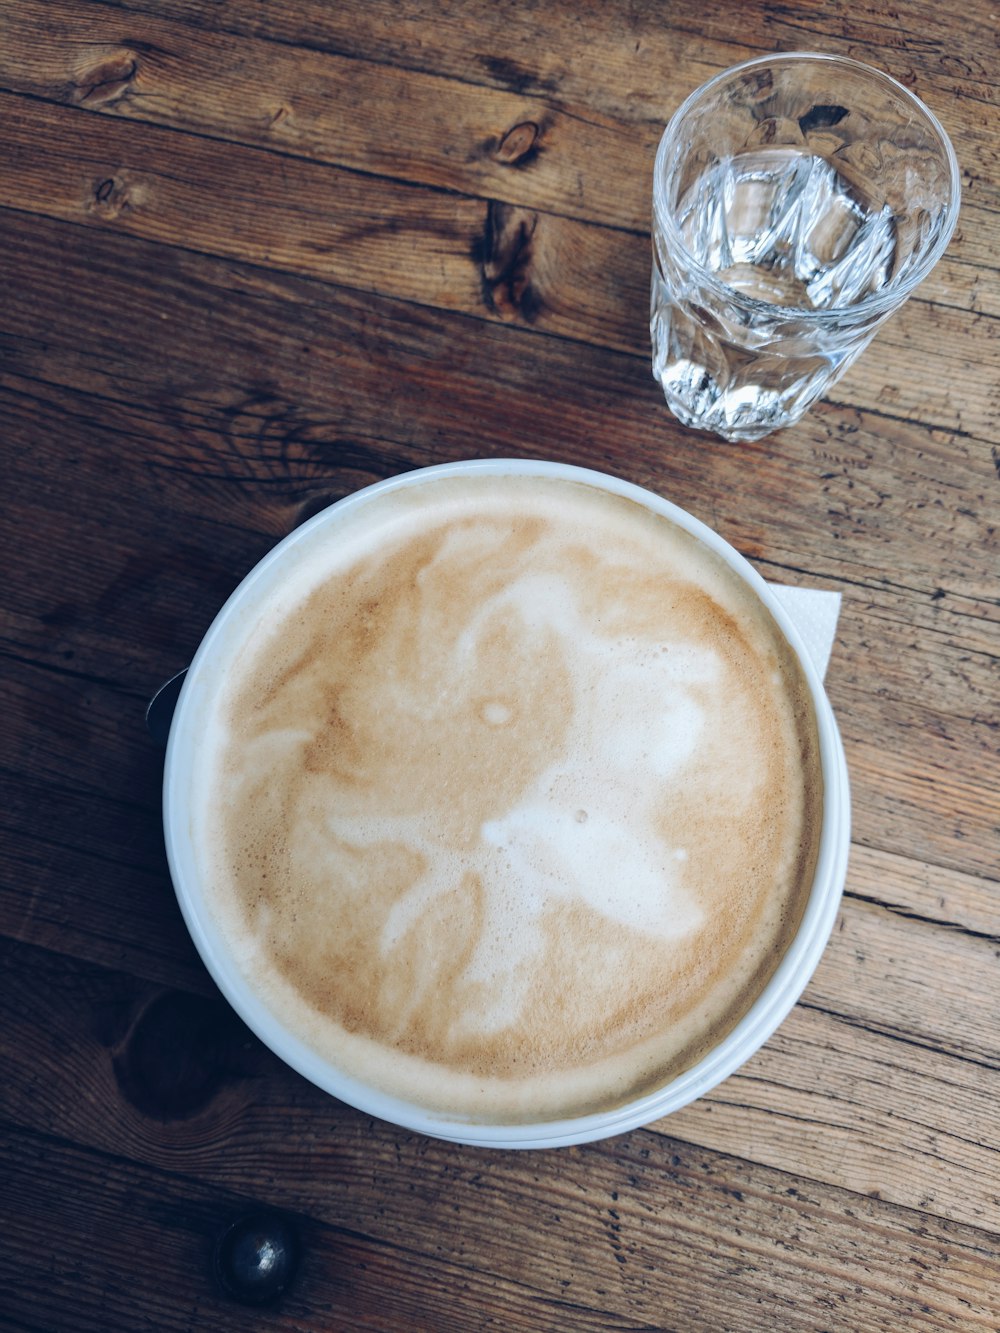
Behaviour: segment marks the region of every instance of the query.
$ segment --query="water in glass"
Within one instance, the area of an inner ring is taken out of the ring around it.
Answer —
[[[897,234],[891,208],[872,206],[859,186],[850,184],[826,159],[794,147],[777,146],[723,159],[698,178],[681,199],[676,216],[680,235],[696,267],[656,235],[651,314],[654,371],[674,412],[684,422],[717,431],[731,439],[757,439],[798,416],[856,356],[871,334],[859,341],[856,326],[848,339],[838,335],[839,321],[826,326],[806,315],[797,326],[793,312],[845,311],[886,284],[893,273]],[[775,306],[783,313],[780,330],[774,324]]]

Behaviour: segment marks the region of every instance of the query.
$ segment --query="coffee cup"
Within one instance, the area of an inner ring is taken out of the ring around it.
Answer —
[[[537,460],[476,460],[407,472],[348,496],[291,533],[247,576],[217,616],[189,667],[170,731],[164,779],[164,826],[170,871],[188,931],[222,993],[261,1040],[315,1085],[368,1114],[442,1139],[493,1147],[548,1147],[600,1139],[652,1122],[704,1095],[742,1065],[775,1031],[808,984],[832,929],[845,880],[850,831],[848,777],[838,730],[819,675],[781,603],[751,566],[713,530],[667,500],[610,475]]]

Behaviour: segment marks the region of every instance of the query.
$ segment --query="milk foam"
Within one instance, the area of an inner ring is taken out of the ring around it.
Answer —
[[[577,898],[594,911],[637,931],[678,939],[698,926],[704,915],[675,874],[672,852],[657,835],[650,796],[658,783],[681,768],[697,746],[704,713],[692,697],[690,681],[713,680],[720,670],[713,653],[688,648],[674,654],[627,639],[604,639],[593,633],[574,603],[573,589],[554,577],[526,574],[487,600],[455,644],[456,669],[479,658],[481,637],[500,615],[517,623],[522,634],[553,632],[570,644],[571,695],[589,705],[575,708],[564,748],[510,809],[482,823],[469,851],[457,853],[425,836],[421,813],[391,819],[378,815],[364,821],[330,818],[330,832],[357,848],[398,841],[419,851],[427,868],[391,910],[379,938],[383,956],[389,956],[438,895],[447,892],[468,873],[485,887],[485,922],[464,973],[469,980],[486,983],[480,1004],[463,1011],[462,1022],[473,1031],[495,1031],[518,1021],[528,998],[525,964],[544,953],[540,916],[551,902]],[[499,727],[512,721],[513,709],[501,699],[484,704],[486,720]],[[594,804],[594,773],[600,773],[599,807],[591,813],[585,806]]]
[[[234,658],[240,665],[206,735],[205,814],[199,835],[207,871],[218,885],[214,907],[245,969],[286,1023],[350,1074],[418,1103],[481,1119],[532,1119],[610,1104],[683,1066],[736,1021],[770,974],[802,911],[815,859],[820,793],[815,731],[796,663],[774,626],[725,563],[663,518],[587,487],[519,478],[441,483],[395,497],[305,549],[265,601]]]

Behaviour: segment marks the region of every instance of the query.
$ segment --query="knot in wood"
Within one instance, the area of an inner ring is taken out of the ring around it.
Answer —
[[[231,1080],[239,1065],[239,1047],[247,1035],[236,1016],[221,1000],[198,997],[179,992],[166,992],[155,997],[139,1015],[120,1049],[113,1056],[113,1068],[122,1093],[141,1113],[161,1121],[185,1119],[202,1111],[225,1083]]]
[[[151,187],[147,180],[134,178],[125,169],[113,176],[101,177],[94,181],[89,209],[104,221],[111,221],[128,212],[139,209],[151,201]]]
[[[139,69],[139,62],[136,53],[129,49],[123,49],[104,58],[82,71],[75,81],[71,99],[75,104],[93,109],[111,106],[124,98],[128,93]]]
[[[111,176],[98,179],[94,184],[92,200],[90,204],[90,211],[105,221],[112,221],[129,208],[127,188],[124,182],[117,178]]]
[[[504,165],[526,165],[537,153],[540,130],[538,124],[532,121],[526,121],[513,126],[501,139],[494,154],[497,161]]]

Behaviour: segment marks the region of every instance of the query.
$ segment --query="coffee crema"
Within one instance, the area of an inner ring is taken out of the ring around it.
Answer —
[[[609,1108],[660,1087],[726,1036],[761,992],[795,933],[813,882],[824,792],[812,698],[795,655],[750,586],[699,538],[635,501],[575,480],[493,474],[439,477],[385,493],[303,533],[245,623],[200,745],[194,838],[210,908],[244,975],[279,1021],[344,1075],[432,1114],[497,1125],[559,1120]]]

